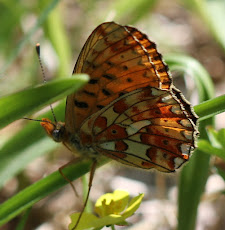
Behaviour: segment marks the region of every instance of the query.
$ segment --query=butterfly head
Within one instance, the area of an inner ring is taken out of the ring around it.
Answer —
[[[40,123],[43,128],[44,128],[48,135],[49,136],[55,141],[58,142],[63,142],[65,140],[66,134],[65,123],[61,122],[54,123],[50,120],[46,118],[43,118],[41,123]]]

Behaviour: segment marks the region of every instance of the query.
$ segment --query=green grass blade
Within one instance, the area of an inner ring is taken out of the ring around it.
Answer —
[[[4,111],[0,113],[0,128],[1,128],[16,120],[21,118],[27,114],[33,113],[33,112],[38,110],[42,107],[50,104],[72,93],[84,85],[88,80],[88,76],[84,74],[80,74],[78,75],[74,75],[74,78],[65,79],[51,82],[44,84],[40,86],[28,89],[6,96],[2,97],[0,100],[0,111]]]
[[[225,95],[220,96],[207,101],[203,102],[198,105],[197,105],[194,107],[195,111],[198,115],[199,117],[199,121],[201,121],[214,116],[223,112],[225,112]]]
[[[165,58],[167,63],[172,71],[175,70],[181,71],[186,73],[187,75],[192,77],[192,81],[194,81],[197,87],[198,91],[199,101],[202,102],[209,99],[213,97],[214,93],[214,89],[212,80],[208,73],[202,65],[195,59],[185,55],[177,54],[173,54],[169,55],[165,55]]]
[[[0,188],[10,179],[25,168],[27,164],[31,162],[38,157],[52,150],[57,147],[57,144],[48,137],[42,127],[41,127],[39,122],[27,121],[27,125],[23,129],[17,133],[7,141],[4,144],[0,149]],[[58,106],[54,108],[54,112],[58,120],[64,120],[65,108],[65,102],[58,104]],[[44,117],[49,118],[53,117],[51,111],[50,111],[37,118],[40,119]]]
[[[21,217],[20,221],[15,230],[24,230],[27,223],[27,221],[29,217],[31,209],[32,208],[29,208],[26,210],[25,211],[22,217]]]
[[[2,186],[7,180],[11,178],[17,173],[23,169],[27,164],[37,157],[49,151],[54,149],[58,144],[54,142],[49,138],[41,127],[39,123],[35,122],[28,122],[27,126],[8,141],[0,151],[0,185]],[[37,185],[27,190],[25,189],[25,193],[21,192],[10,199],[0,206],[0,222],[2,225],[38,201],[52,192],[56,190],[67,183],[61,176],[53,176],[48,180],[42,179],[45,181],[40,180]],[[89,171],[89,166],[80,162],[81,166],[77,165],[69,171],[68,175],[66,171],[64,172],[70,180],[74,180]],[[53,109],[56,115],[58,120],[64,120],[65,107],[65,103],[61,103],[61,104]],[[40,117],[49,117],[52,115],[50,110],[49,112],[45,114]],[[58,172],[54,173],[58,175]],[[30,194],[29,196],[26,194]]]
[[[4,144],[0,149],[0,187],[2,187],[5,183],[8,180],[23,169],[26,165],[36,158],[56,148],[57,144],[47,137],[46,134],[38,122],[27,121],[28,125],[15,135],[7,141]],[[32,99],[32,106],[36,102],[36,106],[47,104],[54,102],[51,100],[57,100],[59,96],[63,97],[68,94],[76,90],[86,82],[88,78],[87,75],[74,75],[75,79],[70,79],[57,81],[49,83],[44,86],[44,93],[42,90],[43,97],[41,100],[37,96],[37,100],[32,98],[34,98],[34,94],[28,95],[28,98]],[[64,120],[65,108],[65,102],[57,106],[54,111],[58,120]],[[21,110],[21,117],[25,114],[24,110],[29,110],[29,106],[26,104],[24,109],[24,102],[27,98],[26,96],[19,105],[23,107],[18,107],[18,111]],[[45,117],[50,118],[53,116],[50,110],[49,112],[44,114],[40,117],[38,119]],[[18,119],[19,115],[12,112],[12,119]],[[58,83],[66,83],[64,87],[59,84],[59,88],[54,86],[58,85]],[[1,119],[4,121],[8,119],[9,114]],[[48,96],[44,95],[47,94]]]
[[[0,226],[13,218],[23,211],[30,207],[37,202],[51,193],[57,190],[62,187],[68,183],[61,175],[58,171],[56,171],[43,179],[28,187],[20,192],[4,203],[0,205]],[[89,172],[91,164],[92,164],[92,160],[84,160],[84,159],[79,162],[66,167],[63,170],[64,175],[72,181],[76,179]],[[99,166],[108,162],[108,159],[103,158],[99,162]]]

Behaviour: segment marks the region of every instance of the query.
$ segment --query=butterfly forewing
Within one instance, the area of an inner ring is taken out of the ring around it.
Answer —
[[[169,89],[171,85],[172,81],[172,79],[168,71],[168,67],[164,62],[162,59],[162,55],[158,52],[156,48],[156,44],[148,39],[147,35],[144,34],[135,28],[134,27],[126,26],[124,27],[131,33],[134,38],[138,39],[139,42],[143,49],[148,53],[149,57],[149,61],[151,62],[155,69],[155,71],[160,80],[161,87],[159,88],[165,89]]]
[[[74,73],[85,73],[89,74],[91,79],[87,85],[81,90],[79,92],[68,97],[67,101],[66,118],[66,128],[72,132],[77,131],[84,120],[88,118],[92,114],[103,108],[116,99],[121,96],[138,88],[142,88],[148,86],[159,88],[170,88],[171,82],[171,78],[167,71],[167,67],[162,60],[161,55],[157,52],[155,43],[148,40],[146,35],[132,27],[122,26],[110,21],[109,23],[104,23],[95,29],[89,37],[82,50],[74,69]],[[75,123],[69,119],[76,119],[76,123]]]

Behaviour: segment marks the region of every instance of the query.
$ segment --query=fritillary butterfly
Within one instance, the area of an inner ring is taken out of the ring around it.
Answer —
[[[168,71],[168,67],[163,61],[161,55],[156,48],[156,44],[148,39],[146,35],[131,26],[122,26],[113,22],[107,22],[98,26],[88,38],[80,54],[74,69],[73,73],[86,73],[91,77],[87,85],[77,92],[67,97],[65,123],[59,122],[54,123],[44,117],[41,123],[50,137],[57,142],[61,142],[73,152],[79,152],[82,157],[94,158],[90,177],[88,194],[83,209],[73,230],[78,226],[88,199],[97,159],[102,154],[124,164],[145,169],[156,169],[163,172],[173,172],[189,159],[191,152],[195,147],[195,140],[198,133],[197,126],[197,117],[190,104],[173,84],[172,79]]]
[[[168,67],[163,61],[161,55],[156,48],[156,44],[148,39],[147,36],[133,27],[120,25],[113,22],[107,22],[98,26],[88,38],[80,54],[74,69],[73,73],[87,73],[90,77],[88,84],[76,93],[67,97],[65,123],[54,124],[47,119],[43,119],[42,125],[50,136],[56,141],[61,141],[73,152],[79,151],[81,155],[91,153],[92,157],[94,151],[96,158],[101,154],[127,165],[145,169],[153,168],[163,172],[173,172],[189,159],[190,153],[195,147],[195,141],[197,133],[197,117],[190,104],[173,84],[172,79],[168,71]]]

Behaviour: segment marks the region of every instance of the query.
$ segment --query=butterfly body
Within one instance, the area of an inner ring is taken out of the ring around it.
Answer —
[[[83,156],[98,158],[99,154],[106,156],[124,164],[145,169],[156,169],[163,172],[173,172],[189,159],[189,155],[194,148],[197,132],[197,117],[190,104],[184,97],[179,90],[174,87],[167,67],[157,50],[155,44],[148,39],[146,35],[132,27],[119,25],[113,22],[108,22],[102,24],[95,29],[89,37],[80,54],[74,69],[73,73],[87,73],[90,77],[89,82],[80,90],[67,98],[65,123],[59,128],[64,132],[60,134],[61,140],[72,152],[79,152]],[[41,122],[50,137],[57,126],[48,122]]]

